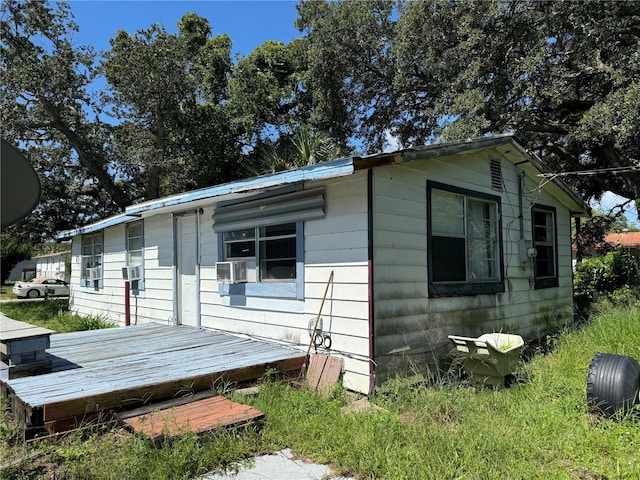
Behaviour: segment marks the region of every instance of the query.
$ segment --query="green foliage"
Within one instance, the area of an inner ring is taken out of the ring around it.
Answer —
[[[106,53],[102,66],[111,89],[114,113],[123,121],[114,131],[114,147],[120,154],[122,168],[129,173],[139,188],[146,187],[145,198],[154,198],[222,182],[233,178],[232,168],[239,158],[237,139],[230,128],[228,108],[225,102],[227,77],[231,69],[230,40],[226,35],[210,38],[211,30],[207,20],[189,12],[180,20],[178,34],[168,34],[162,26],[155,24],[146,30],[139,30],[133,35],[119,30],[111,41],[111,50]]]
[[[585,259],[577,263],[574,278],[574,295],[578,308],[584,309],[597,299],[610,297],[621,298],[621,289],[626,289],[630,292],[640,286],[640,269],[637,258],[621,247],[616,248],[602,256]]]
[[[266,412],[266,435],[273,427],[272,442],[291,447],[300,454],[320,462],[334,464],[339,471],[369,478],[526,478],[531,479],[562,478],[633,478],[639,474],[638,465],[632,459],[640,437],[636,418],[631,415],[616,422],[586,416],[584,393],[587,366],[597,351],[606,351],[640,357],[640,309],[637,303],[631,307],[619,308],[608,305],[586,329],[562,334],[553,353],[536,358],[519,372],[522,382],[507,390],[480,390],[444,382],[428,389],[397,378],[382,393],[370,399],[385,410],[371,410],[358,414],[340,412],[341,403],[306,390],[296,390],[274,383],[264,385],[255,405]]]
[[[226,87],[232,63],[230,58],[231,40],[225,35],[211,38],[207,20],[188,13],[180,20],[178,34],[170,35],[157,25],[131,35],[121,31],[115,35],[110,52],[99,57],[90,47],[77,45],[74,36],[78,31],[69,6],[64,1],[51,4],[44,0],[2,0],[3,14],[0,57],[4,81],[0,90],[0,132],[5,139],[21,149],[39,175],[42,187],[41,203],[31,215],[13,227],[12,235],[28,239],[33,244],[51,238],[58,232],[111,215],[134,202],[236,179],[240,148],[237,135],[232,130],[226,99]],[[96,79],[105,73],[109,84],[102,92],[96,85]]]
[[[0,451],[4,451],[9,445],[17,441],[21,437],[20,427],[11,415],[10,409],[6,398],[3,395],[0,399],[0,443],[3,447]],[[0,453],[0,465],[2,462],[3,457]]]
[[[244,135],[244,144],[254,145],[263,139],[270,132],[286,133],[292,126],[301,124],[308,119],[309,104],[302,90],[302,83],[304,76],[304,56],[297,51],[297,43],[286,45],[273,41],[268,41],[257,48],[246,57],[238,61],[229,80],[229,99],[233,121]]]
[[[14,266],[23,260],[27,260],[39,255],[45,255],[55,253],[63,253],[66,269],[70,269],[71,248],[70,244],[49,242],[45,243],[40,243],[22,228],[9,228],[0,235],[0,252],[2,279],[2,285],[4,285]]]
[[[31,244],[27,242],[25,242],[23,238],[17,237],[11,234],[12,230],[10,228],[8,233],[3,232],[0,236],[0,284],[4,285],[10,274],[14,266],[21,261],[32,257],[34,250]]]
[[[15,236],[29,234],[32,243],[38,243],[60,231],[77,225],[80,218],[85,222],[114,213],[117,209],[131,203],[131,199],[109,173],[113,160],[109,148],[109,125],[100,121],[101,112],[100,97],[89,92],[96,75],[95,52],[89,47],[75,45],[73,36],[79,29],[72,19],[69,6],[61,2],[52,5],[43,0],[2,0],[3,19],[0,29],[0,61],[3,81],[0,90],[0,135],[21,150],[39,175],[42,191],[40,204],[30,216],[12,227]]]
[[[0,304],[0,311],[9,317],[16,320],[23,321],[50,329],[58,333],[107,328],[111,328],[117,325],[113,322],[105,319],[99,316],[82,316],[72,312],[68,311],[68,299],[57,299],[34,302],[16,302]]]
[[[607,233],[620,232],[626,228],[626,221],[622,212],[615,214],[606,214],[600,211],[595,211],[592,216],[581,222],[580,231],[575,236],[575,242],[579,259],[591,253],[596,249],[600,250],[609,248],[604,242],[604,238]]]
[[[407,147],[445,139],[455,140],[495,133],[513,132],[556,172],[566,172],[635,166],[640,155],[640,132],[635,126],[640,115],[638,46],[640,41],[640,22],[635,1],[546,2],[531,0],[500,0],[474,1],[425,0],[388,2],[304,0],[299,5],[298,27],[303,31],[308,55],[308,89],[313,94],[315,114],[324,116],[335,128],[364,140],[367,147],[379,150],[391,134]],[[609,190],[629,199],[640,198],[640,181],[636,174],[564,175],[587,199]]]
[[[276,142],[261,149],[263,155],[256,163],[247,169],[249,175],[261,175],[298,168],[337,159],[346,156],[345,150],[338,145],[327,135],[315,131],[308,126],[304,125],[294,129],[291,135],[281,135]]]

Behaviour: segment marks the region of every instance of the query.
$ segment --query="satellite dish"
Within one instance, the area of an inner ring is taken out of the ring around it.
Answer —
[[[1,229],[11,226],[31,213],[39,203],[41,192],[40,182],[36,172],[20,151],[1,138],[0,165],[0,198],[1,206],[0,211]]]

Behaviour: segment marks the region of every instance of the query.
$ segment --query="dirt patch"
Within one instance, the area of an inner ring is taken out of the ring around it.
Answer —
[[[341,412],[346,414],[347,413],[361,413],[369,411],[374,411],[385,410],[381,407],[376,405],[371,404],[367,398],[363,398],[354,401],[343,407],[342,406]]]

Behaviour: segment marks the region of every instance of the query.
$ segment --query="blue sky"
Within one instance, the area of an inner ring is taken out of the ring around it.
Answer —
[[[80,30],[74,37],[78,45],[92,45],[97,50],[106,50],[110,48],[109,41],[118,30],[124,30],[132,34],[141,29],[145,29],[158,22],[170,33],[176,33],[178,20],[189,11],[208,19],[211,26],[213,35],[228,34],[232,41],[232,53],[244,56],[269,39],[287,43],[300,34],[294,26],[294,22],[297,17],[296,1],[290,0],[245,0],[228,1],[206,0],[199,1],[125,0],[95,1],[91,0],[72,0],[68,2]]]

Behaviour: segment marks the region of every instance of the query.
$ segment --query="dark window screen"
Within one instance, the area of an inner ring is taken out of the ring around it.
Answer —
[[[461,238],[441,237],[433,236],[432,241],[432,267],[433,281],[437,282],[458,281],[466,281],[465,256],[465,239]]]

